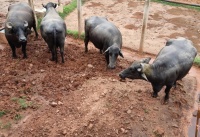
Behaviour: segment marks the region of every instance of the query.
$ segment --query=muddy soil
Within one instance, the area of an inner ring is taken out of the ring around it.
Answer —
[[[35,41],[32,35],[27,48],[28,59],[22,59],[22,54],[20,49],[17,51],[18,59],[12,59],[10,47],[7,45],[1,52],[0,57],[1,61],[0,84],[1,88],[0,93],[1,98],[0,103],[1,112],[6,112],[0,119],[1,135],[12,137],[45,136],[138,136],[155,136],[159,135],[172,136],[184,136],[185,132],[184,125],[188,124],[187,113],[193,106],[196,87],[196,78],[188,75],[180,82],[177,87],[172,89],[170,93],[170,101],[168,105],[161,105],[161,100],[164,95],[164,89],[160,92],[158,98],[152,98],[151,95],[152,90],[151,86],[148,82],[140,80],[126,80],[126,82],[119,82],[118,73],[129,65],[135,59],[128,60],[119,58],[117,68],[113,70],[108,70],[106,64],[104,56],[100,54],[98,50],[94,48],[92,44],[89,45],[89,51],[87,54],[84,52],[83,41],[75,40],[71,38],[67,37],[67,45],[65,48],[65,63],[62,64],[59,55],[59,64],[48,60],[52,56],[48,52],[46,44],[40,39]],[[135,57],[142,58],[137,53],[131,52]],[[131,54],[129,50],[124,49],[125,55]]]
[[[161,101],[164,95],[164,87],[159,93],[159,98],[151,98],[152,88],[149,82],[138,80],[128,80],[121,82],[118,76],[119,72],[126,68],[135,60],[149,57],[156,58],[151,54],[145,54],[141,55],[134,51],[128,42],[132,41],[133,45],[137,45],[136,40],[133,35],[138,38],[142,15],[143,6],[137,2],[128,1],[129,11],[125,13],[124,0],[112,1],[89,1],[84,4],[83,8],[85,12],[83,19],[93,14],[98,14],[103,15],[107,12],[108,18],[116,24],[121,24],[119,27],[123,34],[123,38],[124,42],[122,51],[123,51],[125,58],[118,58],[117,67],[113,70],[107,69],[105,59],[93,45],[89,42],[89,50],[87,54],[84,51],[84,42],[67,36],[65,48],[65,63],[62,65],[60,55],[58,52],[59,62],[57,63],[50,61],[51,55],[48,51],[47,46],[41,38],[34,40],[34,33],[30,35],[28,42],[27,51],[28,59],[22,59],[22,54],[21,49],[17,50],[18,59],[11,59],[11,48],[7,45],[3,45],[4,49],[0,49],[0,116],[0,136],[11,137],[48,137],[75,136],[80,137],[85,136],[89,137],[98,136],[102,137],[109,136],[114,137],[118,136],[129,137],[156,137],[161,136],[172,137],[176,136],[181,137],[187,136],[187,127],[190,123],[191,110],[193,110],[197,92],[197,81],[196,77],[198,72],[192,71],[184,78],[178,82],[177,87],[171,89],[169,105],[161,105]],[[178,8],[152,3],[154,11],[150,16],[150,21],[152,25],[147,34],[147,43],[152,44],[153,48],[148,49],[148,53],[156,53],[164,44],[166,39],[170,38],[171,33],[179,35],[179,33],[194,39],[193,43],[198,43],[198,32],[190,30],[188,29],[195,29],[199,25],[193,15],[199,16],[199,12],[182,8]],[[69,28],[73,30],[77,29],[76,25],[75,11],[70,16],[71,18],[66,17],[66,22]],[[189,24],[181,20],[187,17],[191,19]],[[138,25],[130,23],[133,19],[138,23]],[[165,37],[160,34],[163,31],[167,31]],[[154,35],[155,30],[159,31],[159,35]],[[149,40],[150,34],[156,39]],[[178,14],[184,12],[186,17]],[[164,26],[159,26],[163,23],[162,21],[166,22]],[[128,18],[129,12],[133,18]],[[160,48],[157,43],[162,43]],[[166,19],[170,14],[170,20]],[[123,12],[116,16],[119,11]],[[185,29],[190,33],[186,34]],[[192,67],[193,70],[198,68]],[[157,44],[155,47],[153,43]],[[172,22],[166,23],[171,20]]]

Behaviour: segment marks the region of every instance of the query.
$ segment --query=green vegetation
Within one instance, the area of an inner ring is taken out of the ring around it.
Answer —
[[[200,67],[200,56],[197,55],[195,58],[193,63],[197,66]]]
[[[16,114],[14,117],[14,120],[18,121],[22,119],[22,116],[20,114]]]
[[[147,114],[150,112],[146,109],[144,109],[144,112]]]
[[[78,39],[79,38],[78,33],[78,31],[68,30],[67,29],[67,34],[71,36],[73,36],[73,38]],[[84,40],[85,34],[83,32],[80,36],[80,39]]]
[[[58,12],[59,16],[63,19],[65,18],[65,14],[61,12]]]
[[[3,111],[0,111],[0,118],[5,115],[6,115],[6,113],[3,109]]]
[[[37,30],[39,29],[42,19],[40,18],[38,18],[37,21],[38,21]]]
[[[27,102],[25,97],[21,98],[13,98],[10,100],[17,102],[18,103],[20,107],[18,108],[23,109],[27,109],[27,108],[32,106],[32,102]]]
[[[76,9],[77,5],[77,0],[73,0],[71,3],[63,7],[63,13],[59,13],[59,14],[63,19],[72,12]],[[78,31],[71,30],[67,30],[67,34],[75,38],[76,39],[78,39],[79,38]],[[83,32],[80,36],[80,40],[81,38],[83,40],[85,36],[85,35]]]
[[[77,4],[77,0],[71,0],[73,1],[69,4],[63,7],[63,13],[65,18],[68,14],[69,15],[70,12],[71,14],[72,10],[73,12],[75,8],[76,10]]]
[[[1,121],[0,124],[0,128],[3,129],[10,129],[11,127],[11,123],[10,122],[3,124]]]
[[[19,98],[18,102],[20,106],[21,109],[26,109],[29,105],[26,101],[25,99]]]
[[[152,2],[156,2],[161,3],[167,5],[179,7],[182,7],[191,9],[195,9],[200,11],[200,7],[188,5],[175,3],[165,1],[161,0],[152,0]]]

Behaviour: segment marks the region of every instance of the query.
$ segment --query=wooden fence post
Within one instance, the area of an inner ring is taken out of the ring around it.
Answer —
[[[77,4],[78,14],[78,35],[80,39],[81,33],[81,0],[77,0]]]
[[[145,0],[145,4],[143,18],[142,32],[141,37],[139,51],[139,53],[143,53],[143,48],[145,35],[147,24],[149,10],[150,0]]]
[[[38,25],[38,23],[35,11],[34,6],[33,0],[28,0],[29,4],[33,11],[34,17],[35,18],[36,28]]]
[[[60,0],[58,0],[58,5],[59,7],[61,3]]]

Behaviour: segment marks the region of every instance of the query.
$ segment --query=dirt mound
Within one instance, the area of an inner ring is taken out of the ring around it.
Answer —
[[[61,64],[61,58],[58,54],[59,59],[59,63],[50,61],[51,54],[47,52],[47,46],[41,39],[33,41],[35,37],[31,36],[27,48],[28,59],[22,59],[22,54],[21,49],[17,50],[18,59],[11,59],[11,48],[7,45],[4,50],[0,50],[1,67],[0,76],[0,94],[1,98],[0,103],[1,112],[0,125],[0,131],[4,136],[15,137],[20,137],[39,136],[41,137],[52,136],[141,136],[167,135],[168,136],[183,136],[185,131],[183,127],[188,121],[186,118],[188,109],[191,109],[194,102],[195,78],[188,76],[183,79],[178,85],[176,89],[172,89],[170,93],[170,103],[167,105],[161,105],[160,101],[164,95],[164,88],[160,93],[157,99],[151,97],[152,88],[150,83],[140,80],[120,82],[118,76],[119,72],[131,64],[131,62],[127,60],[119,58],[117,68],[113,70],[107,70],[105,58],[90,42],[89,51],[86,55],[84,51],[83,41],[75,40],[71,38],[67,38],[67,45],[65,48],[65,63]],[[135,53],[128,51],[136,58],[140,56]],[[129,55],[125,53],[125,58]]]

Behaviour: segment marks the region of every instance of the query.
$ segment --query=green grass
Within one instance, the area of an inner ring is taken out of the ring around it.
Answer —
[[[0,123],[0,128],[3,129],[10,129],[12,125],[10,122],[8,122],[4,124],[1,122]]]
[[[144,112],[147,114],[150,112],[146,109],[144,109]]]
[[[63,13],[65,17],[70,14],[70,13],[76,9],[77,5],[77,0],[71,0],[73,1],[69,4],[63,7]]]
[[[161,0],[152,0],[152,2],[156,2],[166,5],[174,6],[178,7],[182,7],[186,8],[193,9],[200,11],[200,7],[187,5],[183,4],[179,4],[165,1]]]
[[[66,17],[64,13],[60,12],[58,12],[59,16],[63,19],[65,19],[65,17]]]
[[[18,121],[22,119],[22,115],[18,114],[17,113],[14,117],[14,120]]]
[[[79,38],[78,31],[71,30],[67,30],[67,34],[73,37],[73,38],[78,39]],[[83,40],[84,40],[85,34],[83,32],[80,36],[80,39]]]
[[[29,107],[29,105],[25,99],[19,98],[18,103],[19,104],[21,109],[25,109]]]
[[[63,12],[59,12],[60,17],[64,19],[64,18],[72,12],[77,8],[77,0],[71,0],[73,1],[69,4],[63,7]],[[84,0],[83,0],[83,2],[84,4]]]
[[[195,58],[193,63],[197,66],[200,67],[200,56],[197,55]]]
[[[28,102],[27,103],[26,98],[22,97],[24,98],[15,98],[17,97],[13,98],[10,100],[17,102],[19,106],[19,109],[28,109],[26,108],[31,107],[32,103],[33,102]]]
[[[0,118],[4,116],[5,114],[6,116],[6,112],[3,110],[4,111],[0,111]]]
[[[38,21],[37,30],[39,30],[41,24],[42,18],[38,18],[37,21]]]

